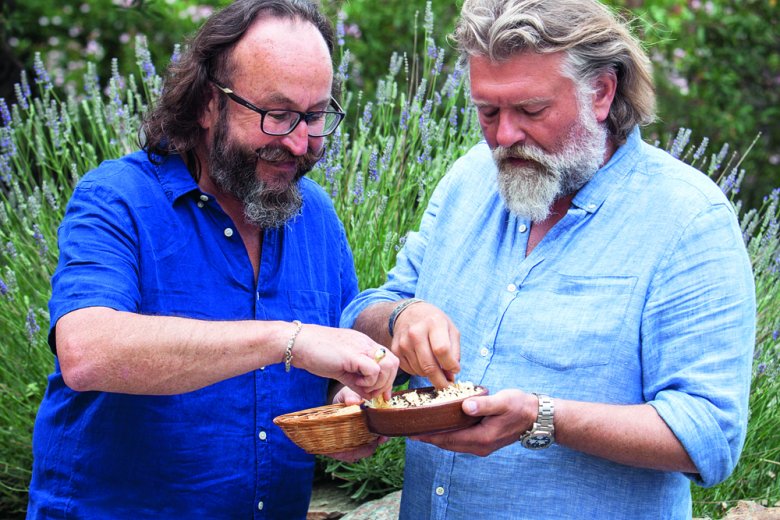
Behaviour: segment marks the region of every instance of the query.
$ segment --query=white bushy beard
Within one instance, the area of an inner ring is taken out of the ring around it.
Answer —
[[[498,185],[500,194],[510,212],[520,217],[537,223],[548,219],[553,204],[557,199],[575,193],[593,177],[604,161],[607,143],[607,126],[598,122],[593,111],[589,107],[588,95],[580,88],[577,95],[579,108],[578,119],[571,127],[564,139],[562,149],[556,153],[548,153],[535,145],[516,144],[508,148],[499,146],[493,150],[493,157],[498,169]],[[507,159],[518,158],[535,162],[535,164],[517,167],[512,165]]]
[[[310,149],[303,156],[295,156],[282,146],[261,147],[255,150],[248,150],[229,139],[227,119],[223,112],[216,127],[213,144],[209,152],[209,175],[213,183],[221,190],[243,202],[245,220],[262,228],[278,228],[299,213],[302,206],[302,197],[297,181],[311,170],[321,156]],[[297,165],[297,172],[292,182],[284,189],[273,188],[257,176],[257,164],[260,159],[269,162],[295,161]]]

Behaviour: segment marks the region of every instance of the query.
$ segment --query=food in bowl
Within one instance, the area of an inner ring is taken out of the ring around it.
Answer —
[[[464,398],[482,393],[483,388],[475,385],[471,382],[455,382],[442,389],[435,389],[431,390],[431,387],[424,388],[395,393],[392,398],[383,405],[381,404],[377,405],[374,401],[370,402],[368,406],[379,408],[407,408],[441,403],[451,401],[464,399]]]
[[[372,406],[369,401],[362,405],[369,431],[383,436],[405,436],[429,434],[455,430],[474,425],[482,419],[478,416],[469,416],[462,411],[462,401],[469,397],[485,395],[489,392],[486,388],[468,383],[456,383],[446,389],[437,390],[433,387],[426,387],[395,392],[387,406]]]

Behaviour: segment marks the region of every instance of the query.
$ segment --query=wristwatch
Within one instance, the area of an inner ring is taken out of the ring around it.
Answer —
[[[529,449],[542,449],[547,448],[554,443],[554,404],[552,398],[546,395],[533,393],[538,397],[538,414],[536,422],[532,425],[531,429],[522,434],[519,440],[522,446]]]

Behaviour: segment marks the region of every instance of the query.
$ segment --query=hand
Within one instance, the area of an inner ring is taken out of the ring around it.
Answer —
[[[353,463],[363,458],[371,456],[375,452],[377,447],[387,441],[389,437],[379,436],[377,439],[369,444],[350,450],[325,455],[327,456],[348,463]],[[333,399],[333,404],[339,403],[343,403],[347,405],[353,405],[360,404],[363,400],[359,395],[347,387],[342,387]]]
[[[320,376],[334,379],[351,388],[362,397],[368,399],[381,395],[389,399],[399,364],[398,358],[391,352],[361,333],[350,329],[341,329],[308,324],[304,324],[296,339],[293,351],[293,365]],[[385,349],[385,356],[377,362],[375,356],[380,349]]]
[[[400,366],[406,373],[427,377],[436,388],[444,388],[454,381],[456,373],[460,372],[460,333],[450,318],[442,311],[433,305],[426,302],[420,302],[409,306],[396,319],[391,348],[400,360]]]
[[[530,429],[538,414],[538,400],[536,396],[514,389],[500,391],[494,395],[468,398],[462,403],[462,409],[466,415],[483,417],[480,423],[468,428],[447,433],[416,436],[411,439],[432,444],[447,450],[474,454],[480,456],[486,456],[503,447],[518,441],[523,433]]]

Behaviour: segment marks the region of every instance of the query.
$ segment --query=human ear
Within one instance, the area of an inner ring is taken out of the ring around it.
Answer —
[[[208,101],[203,109],[198,121],[200,125],[204,130],[208,130],[210,128],[216,123],[218,115],[218,98],[214,89],[214,87],[209,87]]]
[[[598,76],[594,84],[593,105],[594,113],[598,121],[603,123],[607,118],[616,92],[617,84],[617,78],[614,71],[608,71]]]

